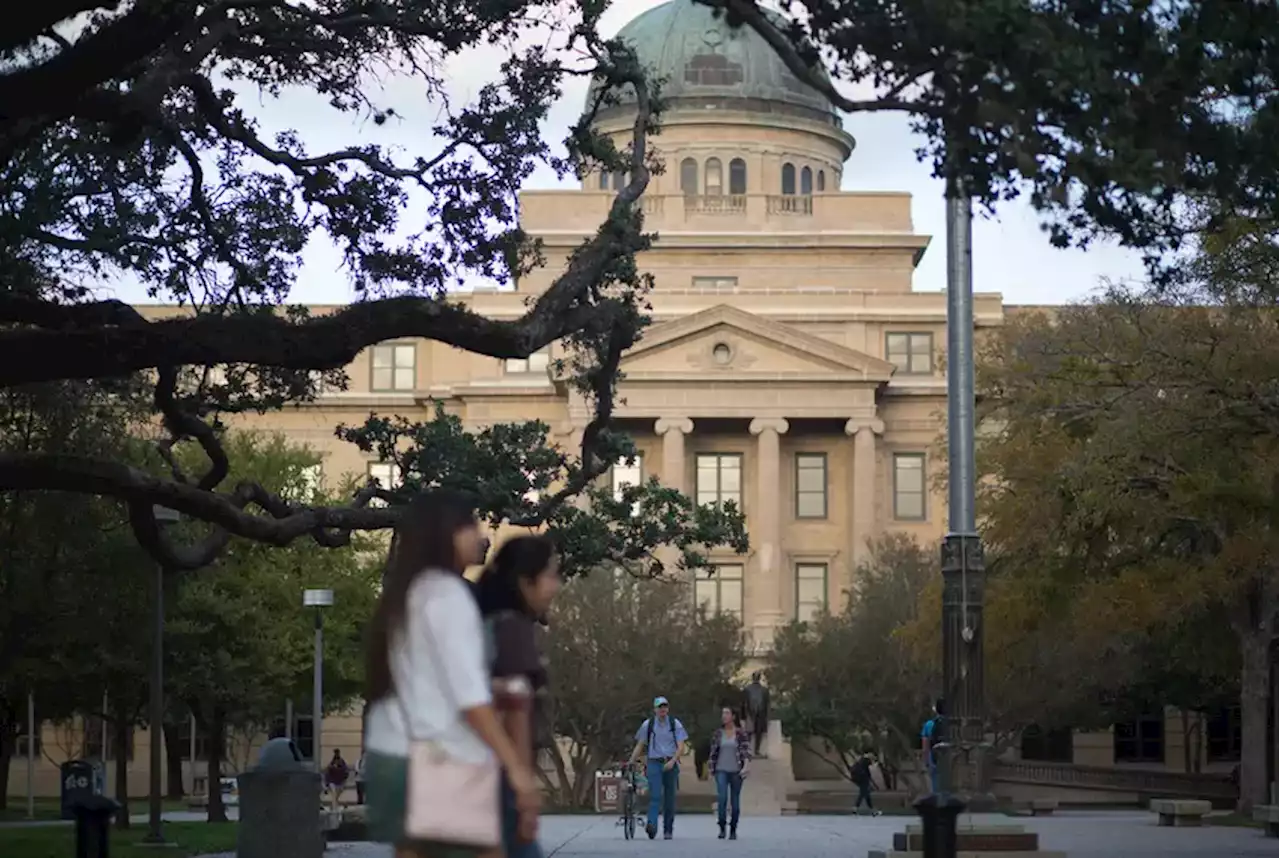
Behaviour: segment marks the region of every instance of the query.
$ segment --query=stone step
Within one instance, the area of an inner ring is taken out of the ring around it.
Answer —
[[[957,832],[957,848],[962,852],[1003,853],[1035,852],[1039,850],[1038,834],[1034,832],[1009,832],[993,833]],[[896,851],[919,851],[923,849],[923,834],[894,833],[893,846]]]
[[[998,852],[999,858],[1066,858],[1067,853],[1062,851],[1049,851],[1028,850],[1013,852]],[[924,858],[924,853],[920,851],[904,851],[892,849],[888,850],[870,850],[867,858]],[[993,853],[989,851],[961,851],[956,852],[957,858],[989,858]]]

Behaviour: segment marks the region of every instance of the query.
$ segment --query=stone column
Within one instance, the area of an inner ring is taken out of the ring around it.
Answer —
[[[781,567],[781,471],[780,438],[789,428],[788,421],[780,418],[756,418],[749,426],[750,433],[757,436],[755,502],[750,521],[749,530],[756,560],[755,573],[751,579],[753,616],[751,626],[756,646],[771,645],[773,632],[783,621],[782,582],[784,571]]]
[[[884,433],[884,421],[874,418],[852,418],[846,423],[845,432],[853,437],[853,470],[850,492],[850,580],[860,565],[869,558],[868,542],[876,535],[875,505],[878,485],[876,479],[877,437]]]
[[[693,431],[693,421],[688,418],[660,418],[655,423],[654,430],[663,440],[661,481],[666,486],[687,494],[686,481],[687,466],[685,451],[685,436]]]

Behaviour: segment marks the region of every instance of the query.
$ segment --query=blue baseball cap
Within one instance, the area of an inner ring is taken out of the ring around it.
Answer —
[[[660,696],[655,697],[653,705],[655,709],[659,707],[669,705],[669,702],[665,696]]]

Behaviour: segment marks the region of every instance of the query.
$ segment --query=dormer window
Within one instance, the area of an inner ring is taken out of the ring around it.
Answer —
[[[733,86],[744,82],[743,66],[719,54],[701,54],[693,57],[685,66],[685,84],[696,86]]]

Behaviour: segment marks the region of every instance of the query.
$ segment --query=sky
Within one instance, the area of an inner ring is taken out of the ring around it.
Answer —
[[[975,291],[1001,293],[1008,304],[1059,304],[1085,298],[1106,282],[1141,277],[1141,262],[1136,254],[1114,246],[1096,245],[1085,251],[1052,248],[1031,206],[1023,201],[1004,202],[993,217],[975,216],[973,242]],[[430,153],[434,146],[430,128],[440,117],[440,107],[422,94],[422,85],[408,77],[389,73],[378,82],[377,102],[394,109],[397,116],[378,128],[370,120],[336,113],[315,93],[293,91],[270,101],[254,93],[246,93],[241,105],[261,122],[266,132],[295,129],[311,152],[344,147],[354,142],[377,142],[396,147],[405,158]],[[945,288],[944,202],[941,182],[931,177],[929,167],[916,161],[914,153],[921,143],[900,113],[861,114],[845,118],[845,126],[858,143],[846,167],[841,189],[851,191],[903,191],[912,194],[915,230],[934,237],[914,275],[915,291],[939,291]],[[310,243],[304,253],[304,269],[290,300],[305,303],[342,303],[354,298],[336,250],[322,237]],[[505,54],[498,49],[483,46],[450,60],[444,72],[450,98],[466,98],[478,92]],[[564,96],[549,118],[545,132],[551,140],[560,141],[583,105],[587,80],[573,78],[566,84]],[[665,0],[616,0],[603,21],[604,35],[611,35],[633,17]],[[559,180],[551,169],[541,168],[527,184],[531,188],[575,187],[573,179]],[[146,301],[141,288],[119,282],[116,293],[127,300]]]

